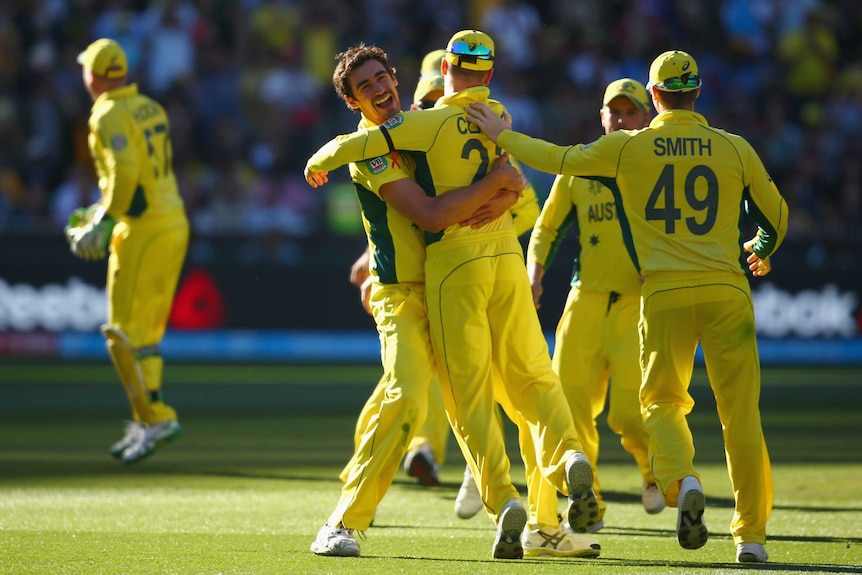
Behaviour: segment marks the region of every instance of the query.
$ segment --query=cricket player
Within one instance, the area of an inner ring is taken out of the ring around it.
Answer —
[[[429,197],[414,179],[415,163],[413,157],[395,152],[383,154],[351,165],[350,170],[362,211],[362,216],[371,252],[370,272],[373,277],[369,305],[379,333],[384,376],[374,393],[379,395],[365,404],[375,404],[375,408],[366,421],[336,508],[311,545],[314,554],[335,556],[359,556],[360,548],[353,532],[368,530],[377,506],[389,487],[409,443],[424,419],[429,393],[435,370],[425,307],[424,282],[425,245],[421,229],[440,230],[470,217],[495,194],[519,195],[525,183],[520,173],[504,161],[496,162],[486,176],[453,192],[449,197]],[[395,70],[389,63],[387,55],[378,47],[361,44],[338,55],[333,81],[336,91],[351,109],[362,112],[360,128],[365,129],[384,123],[401,112]]]
[[[642,477],[641,499],[644,509],[651,514],[660,512],[666,506],[649,466],[648,453],[649,438],[640,413],[639,391],[641,379],[638,332],[641,280],[627,253],[617,219],[611,190],[596,180],[559,175],[555,180],[530,239],[527,252],[527,263],[535,304],[539,308],[544,273],[555,255],[560,242],[573,222],[577,222],[579,250],[575,260],[571,288],[557,327],[553,361],[554,368],[561,380],[584,452],[594,466],[594,487],[599,503],[599,519],[592,531],[601,529],[606,508],[598,480],[599,438],[597,419],[608,403],[607,425],[620,437],[623,448],[634,457]],[[649,124],[651,107],[644,85],[632,78],[622,78],[610,83],[605,90],[600,111],[601,124],[606,134],[622,129],[631,130],[642,129]],[[546,496],[555,497],[555,493],[545,490]]]
[[[513,219],[508,211],[489,224],[477,228],[454,225],[426,236],[426,299],[434,351],[450,425],[478,484],[488,513],[498,526],[492,554],[496,558],[522,558],[524,551],[520,539],[528,517],[510,477],[503,435],[497,420],[492,365],[498,363],[507,398],[526,421],[534,441],[528,443],[541,470],[556,489],[569,495],[568,519],[575,532],[585,532],[594,525],[598,514],[591,465],[581,450],[559,380],[552,368],[550,356],[533,303],[522,250],[515,233]],[[476,30],[463,30],[450,38],[441,68],[446,94],[432,109],[398,114],[377,127],[332,140],[311,157],[306,166],[306,178],[313,186],[327,182],[327,172],[348,162],[396,151],[408,151],[416,160],[415,177],[429,196],[442,198],[485,174],[501,156],[500,151],[468,123],[464,108],[473,102],[492,103],[499,113],[504,108],[490,99],[487,86],[493,74],[494,44],[488,35]]]
[[[102,197],[96,205],[76,211],[66,233],[72,252],[85,260],[102,259],[109,248],[107,279],[108,317],[102,328],[108,351],[130,401],[133,419],[127,424],[123,438],[111,447],[111,455],[132,464],[152,454],[159,444],[174,439],[182,433],[175,410],[163,401],[162,388],[163,362],[159,347],[164,334],[175,291],[188,245],[189,227],[173,170],[169,120],[161,105],[139,92],[136,84],[127,84],[128,68],[126,54],[116,41],[104,38],[91,43],[77,58],[82,67],[83,81],[93,101],[89,124],[89,148],[94,161]]]
[[[405,471],[423,485],[440,484],[437,475],[439,467],[445,463],[445,455],[450,429],[446,416],[439,384],[431,387],[428,410],[424,424],[410,444],[404,463]],[[447,50],[439,49],[428,53],[423,59],[411,110],[427,109],[433,107],[444,94],[444,80],[440,66]],[[534,186],[528,182],[516,204],[510,208],[517,236],[524,234],[532,228],[540,212],[540,207]],[[456,515],[463,518],[471,517],[479,512],[483,506],[469,467],[466,465],[463,483],[455,502]],[[492,200],[462,224],[479,227],[494,220],[504,210],[490,209]],[[514,159],[509,158],[513,165],[518,167]]]
[[[430,386],[428,407],[425,420],[420,429],[411,441],[404,462],[405,472],[423,486],[439,486],[439,468],[444,464],[450,430],[437,378]],[[423,59],[411,110],[432,108],[437,100],[442,97],[444,80],[439,68],[445,54],[445,48],[427,53]],[[535,189],[528,181],[515,205],[510,208],[518,236],[530,230],[538,217],[540,208]],[[456,514],[463,518],[473,517],[483,506],[478,490],[467,465],[463,482],[455,503]],[[369,269],[370,255],[367,249],[351,267],[350,282],[360,289],[362,305],[370,313],[368,298],[372,278]],[[508,201],[505,195],[498,195],[461,224],[478,227],[495,219],[505,209],[491,205],[495,201]],[[382,379],[359,416],[355,437],[356,445],[360,442],[365,420],[377,409],[375,403],[381,396],[385,383]],[[341,479],[346,480],[352,461],[342,470]]]
[[[754,277],[770,272],[769,256],[779,247],[787,231],[788,207],[751,145],[741,137],[713,127],[694,108],[702,86],[697,63],[689,53],[674,50],[660,54],[650,65],[648,88],[658,114],[644,131],[617,131],[587,145],[557,146],[509,130],[510,121],[487,106],[470,109],[471,121],[499,145],[528,165],[554,173],[583,176],[600,181],[614,192],[620,225],[632,261],[645,280],[641,292],[641,409],[650,439],[649,453],[652,470],[668,505],[678,507],[677,536],[682,548],[697,549],[707,543],[708,533],[704,520],[705,500],[700,478],[693,465],[694,444],[686,418],[695,404],[688,392],[696,347],[702,346],[707,373],[716,400],[735,503],[730,529],[740,562],[766,562],[766,525],[773,505],[773,478],[759,413],[760,375],[751,291],[742,262],[743,252]],[[759,224],[755,237],[741,243],[743,209]]]

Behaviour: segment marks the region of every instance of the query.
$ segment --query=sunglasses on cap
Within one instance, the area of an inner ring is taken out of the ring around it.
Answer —
[[[471,47],[470,43],[463,41],[453,42],[449,51],[449,52],[455,55],[462,56],[470,56],[484,60],[495,60],[490,48],[480,44],[475,44]]]
[[[685,74],[681,77],[675,77],[669,78],[660,83],[652,84],[661,90],[672,91],[690,90],[700,87],[701,83],[700,77],[698,75],[690,74]]]
[[[429,109],[434,107],[436,103],[436,101],[426,100],[422,100],[415,104],[417,109],[422,110],[424,110]]]

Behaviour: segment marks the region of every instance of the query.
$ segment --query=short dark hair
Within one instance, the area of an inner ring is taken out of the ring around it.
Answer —
[[[394,76],[396,72],[395,68],[390,65],[386,52],[377,46],[360,43],[336,55],[337,64],[333,76],[333,85],[337,94],[343,99],[354,97],[349,81],[350,74],[358,67],[370,60],[378,60],[390,75]]]

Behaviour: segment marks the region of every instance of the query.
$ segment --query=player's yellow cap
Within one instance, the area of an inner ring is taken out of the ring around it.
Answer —
[[[623,96],[628,98],[640,108],[647,111],[651,108],[645,87],[639,82],[630,78],[622,78],[610,83],[607,87],[603,99],[603,106],[607,105],[616,97]]]
[[[425,74],[420,77],[415,90],[413,102],[418,103],[424,100],[436,100],[441,96],[444,89],[444,78],[440,73],[434,74]],[[428,95],[438,91],[442,93],[436,97],[429,98]]]
[[[420,75],[435,74],[440,75],[441,62],[446,53],[446,49],[439,49],[428,53],[423,59],[420,70]]]
[[[128,64],[126,54],[118,43],[112,39],[102,38],[93,42],[82,52],[77,56],[77,62],[92,71],[94,75],[109,79],[124,78],[128,73]]]
[[[652,62],[649,72],[649,87],[654,86],[663,91],[678,92],[685,92],[695,90],[701,86],[701,79],[698,73],[698,67],[693,57],[685,52],[677,50],[663,52]]]
[[[445,58],[448,63],[468,70],[483,71],[491,70],[494,65],[494,41],[486,34],[477,30],[463,30],[453,35],[447,45]]]

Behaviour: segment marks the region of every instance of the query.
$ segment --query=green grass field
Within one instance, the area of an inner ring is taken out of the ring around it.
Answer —
[[[0,496],[0,574],[325,574],[556,574],[737,573],[744,568],[764,573],[862,573],[862,369],[764,370],[763,419],[774,467],[776,499],[769,530],[769,565],[745,566],[734,563],[734,547],[728,533],[732,502],[714,404],[702,371],[698,371],[691,391],[697,402],[691,421],[698,451],[696,464],[704,477],[710,542],[698,551],[685,551],[675,542],[675,509],[650,517],[640,509],[638,472],[613,435],[603,427],[603,450],[599,470],[609,507],[604,530],[596,536],[603,548],[599,559],[528,559],[513,563],[490,559],[493,525],[485,515],[461,521],[451,511],[464,466],[453,440],[442,475],[444,487],[420,489],[401,473],[380,505],[359,559],[315,557],[307,548],[339,498],[337,474],[351,453],[354,418],[381,372],[378,366],[309,367],[168,365],[165,388],[169,401],[179,410],[186,434],[142,463],[127,467],[111,459],[106,448],[120,436],[127,409],[123,392],[108,365],[0,364]],[[508,428],[514,480],[523,487],[523,468],[519,465],[513,428]]]

